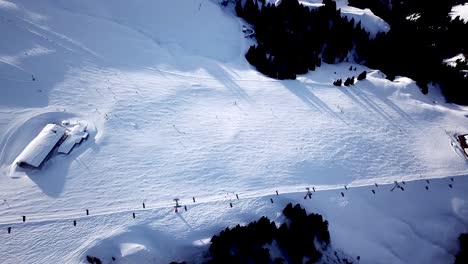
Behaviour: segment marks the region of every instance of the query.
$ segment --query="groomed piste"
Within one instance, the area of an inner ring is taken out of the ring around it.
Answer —
[[[245,38],[242,29],[247,23],[235,16],[232,3],[224,7],[214,0],[168,0],[148,1],[102,0],[0,0],[0,30],[9,40],[0,42],[0,239],[0,263],[86,263],[86,255],[93,255],[110,262],[114,256],[121,263],[187,261],[201,261],[211,236],[230,225],[245,224],[264,215],[278,222],[282,221],[281,211],[288,202],[303,203],[308,212],[321,213],[329,222],[333,248],[353,257],[360,256],[360,263],[452,263],[458,249],[457,238],[468,227],[467,160],[451,145],[453,133],[468,134],[468,108],[446,103],[437,86],[431,86],[428,95],[423,95],[414,81],[401,75],[389,82],[381,71],[353,63],[324,64],[313,72],[298,76],[297,80],[277,81],[258,73],[243,57],[254,39]],[[29,168],[11,169],[16,159],[42,131],[51,137],[51,129],[42,130],[50,124],[65,126],[65,120],[77,125],[75,136],[62,142],[62,151],[69,154],[57,153],[36,169]],[[344,13],[362,21],[363,26],[378,32],[388,30],[388,24],[370,11],[347,7],[345,1],[337,1]],[[368,78],[348,87],[335,87],[334,80],[356,76],[365,70]],[[395,181],[405,181],[404,191],[397,189],[390,193]],[[303,200],[307,187],[316,189],[312,199]],[[180,198],[181,209],[175,214],[173,198]]]

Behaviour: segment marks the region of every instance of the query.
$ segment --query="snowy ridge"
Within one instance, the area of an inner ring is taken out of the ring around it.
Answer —
[[[390,25],[385,21],[381,18],[377,16],[369,9],[361,9],[354,7],[348,5],[348,1],[343,1],[337,0],[337,8],[341,9],[341,15],[348,18],[349,20],[354,19],[355,23],[361,22],[364,29],[369,32],[372,37],[374,37],[380,32],[388,32],[390,29]],[[304,0],[298,2],[306,7],[313,8],[317,8],[323,5],[323,1],[319,0]],[[278,5],[282,0],[267,0],[267,3]]]

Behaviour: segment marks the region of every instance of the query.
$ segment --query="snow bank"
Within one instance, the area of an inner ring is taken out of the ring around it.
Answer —
[[[468,21],[468,3],[464,3],[466,4],[454,6],[450,14],[453,19],[457,17],[458,16],[460,16],[460,19],[467,21]]]
[[[16,4],[4,0],[0,0],[0,9],[17,9],[17,8]]]
[[[310,8],[316,8],[320,7],[324,5],[322,2],[315,2],[303,1],[299,1],[299,3]]]
[[[464,55],[460,53],[460,54],[457,55],[451,58],[450,58],[443,60],[444,63],[450,66],[455,67],[456,65],[456,61],[458,60],[465,61],[465,59],[466,59]]]
[[[147,1],[143,0],[135,0],[130,4],[124,0],[106,0],[97,2],[92,0],[60,0],[55,2],[64,9],[79,13],[114,24],[122,29],[130,30],[138,36],[164,48],[168,48],[170,52],[184,53],[191,56],[203,56],[225,61],[235,58],[239,55],[240,49],[238,42],[240,34],[239,24],[225,13],[218,5],[206,0],[201,1],[183,0],[176,1],[170,0]],[[216,42],[220,45],[212,45]]]
[[[65,134],[66,129],[64,127],[54,124],[47,124],[42,130],[27,146],[21,153],[17,158],[14,163],[20,166],[27,165],[37,168],[44,162],[46,158],[57,144],[62,138]]]
[[[115,258],[118,263],[169,263],[177,253],[178,245],[172,240],[175,240],[163,232],[159,231],[148,226],[132,226],[123,232],[106,238],[98,238],[86,252],[83,257],[83,259],[87,256],[96,256],[101,259],[104,263],[108,263],[112,262],[112,257]]]

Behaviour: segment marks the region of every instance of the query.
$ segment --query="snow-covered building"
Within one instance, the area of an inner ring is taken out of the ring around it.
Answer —
[[[85,139],[87,139],[89,134],[86,131],[86,127],[81,125],[75,125],[71,130],[67,132],[68,136],[63,143],[59,146],[58,151],[58,153],[69,154],[74,147],[75,145],[79,144]]]
[[[20,154],[16,159],[15,162],[18,166],[28,166],[36,168],[39,168],[48,157],[52,151],[66,136],[66,128],[59,125],[53,124],[47,124],[42,130],[26,147]]]

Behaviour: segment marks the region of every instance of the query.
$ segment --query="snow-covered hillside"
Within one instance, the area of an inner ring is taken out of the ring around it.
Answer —
[[[115,250],[115,243],[129,243],[123,252],[141,251],[141,244],[153,252],[141,258],[154,258],[164,251],[166,255],[155,261],[169,261],[180,254],[181,259],[201,250],[191,243],[205,245],[207,238],[228,224],[251,221],[264,214],[274,216],[282,206],[267,207],[263,198],[244,199],[236,209],[229,210],[225,203],[237,192],[242,197],[262,197],[278,190],[282,193],[302,192],[306,186],[332,190],[344,186],[364,186],[403,180],[452,177],[465,184],[468,169],[466,159],[452,148],[447,132],[468,133],[467,108],[445,103],[435,87],[427,97],[422,95],[412,80],[401,76],[393,82],[386,80],[381,72],[353,64],[325,65],[295,81],[276,81],[257,73],[243,58],[251,40],[243,39],[242,22],[211,0],[160,0],[156,1],[90,0],[0,0],[0,29],[4,37],[0,44],[0,200],[0,225],[3,231],[12,226],[13,233],[1,232],[0,263],[81,262],[86,251]],[[422,221],[422,229],[410,235],[388,233],[395,239],[386,239],[357,218],[353,225],[337,219],[350,208],[331,190],[324,206],[310,207],[324,214],[331,224],[332,239],[340,249],[350,254],[361,254],[363,263],[427,263],[427,255],[400,250],[417,242],[425,243],[424,251],[436,250],[434,264],[454,253],[457,232],[466,231],[466,205],[468,197],[460,186],[452,190],[445,186],[431,196],[441,204],[426,203],[426,190],[382,200],[375,205],[365,186],[354,208],[367,212],[378,221],[388,221],[389,229],[406,230],[402,218],[413,225]],[[67,155],[55,154],[40,170],[16,169],[13,161],[46,124],[70,119],[83,120],[88,124],[89,138]],[[177,196],[183,204],[192,203],[192,196],[202,203],[183,215],[175,215],[167,208]],[[349,88],[337,88],[331,84],[335,79],[356,76],[364,70],[369,71],[368,78]],[[445,226],[447,218],[458,223],[441,242],[439,234],[426,234],[433,226]],[[360,243],[346,243],[347,228],[362,231]],[[137,220],[131,219],[130,212],[141,207],[142,201],[155,210],[138,211]],[[403,211],[396,210],[392,199],[409,205]],[[378,244],[378,251],[362,252],[366,245]],[[416,209],[412,205],[421,209],[421,215],[400,216]],[[301,195],[291,193],[282,203]],[[76,229],[69,222],[79,218]],[[86,208],[92,212],[90,217],[84,214]]]
[[[355,23],[361,22],[364,29],[370,33],[371,37],[375,37],[379,32],[388,32],[390,29],[390,25],[382,19],[374,14],[370,9],[361,9],[350,6],[348,6],[348,0],[336,0],[337,8],[341,10],[341,15],[349,19],[349,20],[354,19]],[[298,2],[310,8],[315,8],[319,7],[323,5],[323,1],[319,0],[303,0]],[[277,5],[282,1],[280,0],[266,0],[266,3]]]

